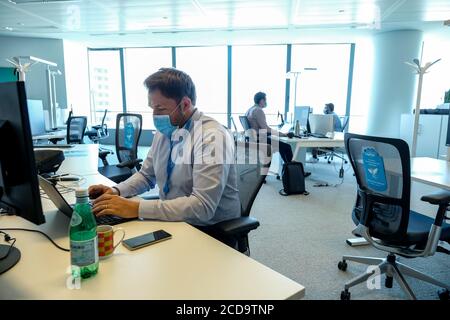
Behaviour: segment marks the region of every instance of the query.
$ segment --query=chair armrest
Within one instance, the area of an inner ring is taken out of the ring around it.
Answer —
[[[108,154],[110,154],[113,152],[106,150],[101,150],[100,152],[99,150],[98,156],[99,154],[99,158],[102,158],[100,159],[105,160]]]
[[[121,168],[128,167],[130,169],[134,168],[134,167],[144,160],[140,159],[134,159],[136,160],[132,160],[124,161],[116,165],[117,167]]]
[[[252,217],[241,217],[239,218],[233,219],[221,222],[214,225],[214,229],[223,234],[227,235],[246,234],[250,231],[258,228],[260,224],[258,220]]]
[[[450,192],[446,191],[442,191],[427,195],[421,197],[421,200],[429,203],[435,205],[449,204],[450,202]]]

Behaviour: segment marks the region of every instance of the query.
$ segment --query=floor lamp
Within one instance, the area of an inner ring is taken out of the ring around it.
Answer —
[[[407,64],[412,67],[419,76],[419,77],[416,102],[415,111],[414,123],[413,132],[413,141],[411,151],[411,157],[415,157],[417,149],[417,140],[419,121],[420,113],[421,91],[422,91],[423,77],[424,75],[430,67],[442,59],[438,59],[433,62],[428,62],[423,66],[420,65],[420,61],[416,58],[417,59],[413,59],[413,63],[405,62]]]
[[[315,71],[318,69],[314,67],[306,67],[301,71],[290,71],[286,73],[286,78],[291,79],[293,78],[295,80],[294,83],[294,101],[293,106],[295,110],[295,107],[297,99],[297,87],[298,79],[299,75],[305,71]],[[285,114],[286,121],[288,120],[287,118],[287,114]],[[292,123],[292,119],[290,119],[291,121]]]

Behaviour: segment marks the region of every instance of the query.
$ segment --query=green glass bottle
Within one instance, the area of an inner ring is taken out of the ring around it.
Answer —
[[[98,247],[98,240],[96,228],[97,227],[96,222],[89,203],[89,198],[87,189],[76,189],[76,202],[70,223],[69,233],[71,256],[71,264],[72,276],[76,278],[80,277],[84,279],[95,275],[98,271],[99,264]]]

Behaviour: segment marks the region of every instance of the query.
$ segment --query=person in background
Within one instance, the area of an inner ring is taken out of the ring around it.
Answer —
[[[254,105],[248,109],[245,115],[247,118],[251,128],[257,132],[260,130],[267,130],[267,136],[268,134],[267,143],[271,145],[271,135],[286,136],[286,135],[275,130],[269,127],[266,121],[266,117],[263,109],[267,107],[267,100],[265,92],[257,92],[254,96]],[[279,150],[273,150],[275,151],[279,151],[281,157],[284,162],[287,163],[292,161],[293,155],[292,150],[289,144],[279,141]]]
[[[334,104],[332,103],[326,103],[323,112],[325,114],[329,114],[333,115],[334,125],[334,131],[337,132],[342,132],[343,130],[341,121],[339,117],[334,111]]]
[[[324,108],[323,111],[324,114],[328,114],[333,115],[334,127],[334,131],[337,132],[342,132],[343,130],[341,121],[339,117],[334,111],[334,104],[332,103],[326,103]],[[318,148],[314,148],[311,150],[312,156],[311,162],[317,162],[319,161],[318,156]]]

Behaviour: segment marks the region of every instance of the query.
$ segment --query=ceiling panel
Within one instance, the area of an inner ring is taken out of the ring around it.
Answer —
[[[220,0],[90,0],[40,2],[36,0],[22,0],[16,4],[8,0],[0,0],[0,34],[18,35],[22,34],[31,35],[35,33],[41,35],[48,29],[48,36],[64,38],[73,34],[84,35],[110,33],[140,33],[165,31],[226,30],[236,30],[256,28],[320,28],[325,29],[336,28],[375,27],[382,30],[410,27],[426,26],[428,22],[450,20],[450,0],[444,0],[234,0],[230,1]]]

